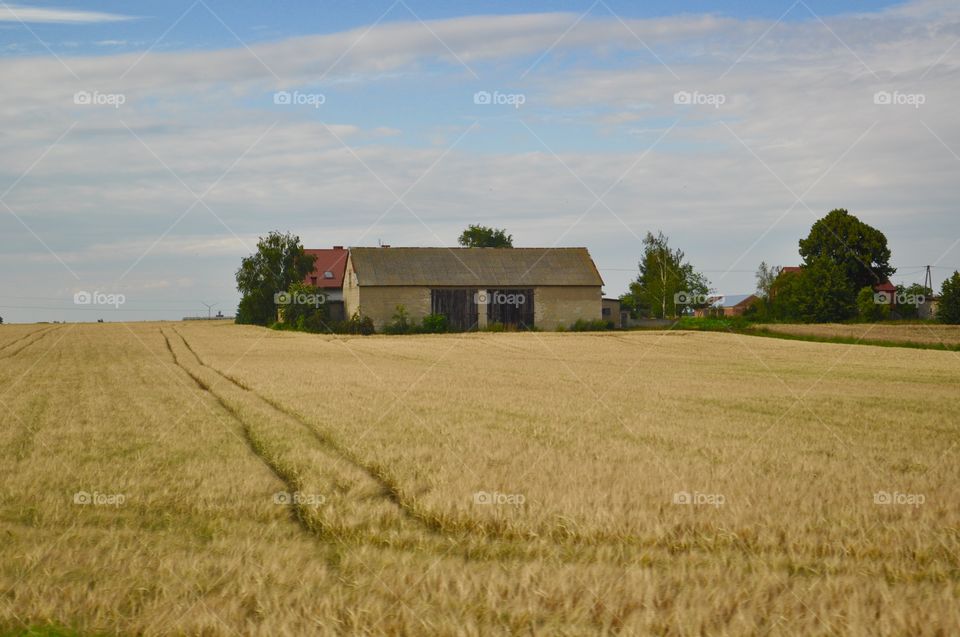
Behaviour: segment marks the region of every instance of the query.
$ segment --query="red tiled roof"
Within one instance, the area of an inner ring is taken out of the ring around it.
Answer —
[[[875,284],[873,288],[875,292],[897,292],[897,287],[888,280],[881,283]]]
[[[348,253],[347,249],[339,247],[329,249],[304,249],[305,253],[316,257],[313,271],[305,277],[304,283],[321,289],[342,289]],[[332,273],[332,278],[325,275],[326,271]]]
[[[802,271],[802,266],[783,266],[780,271],[781,274],[786,273],[797,273]]]

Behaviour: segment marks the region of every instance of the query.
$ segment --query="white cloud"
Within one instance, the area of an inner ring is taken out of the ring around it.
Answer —
[[[135,19],[130,16],[102,12],[84,11],[67,9],[27,7],[15,4],[5,3],[0,9],[0,22],[51,23],[72,23],[77,24],[111,22],[115,22]]]
[[[960,153],[960,124],[953,115],[960,100],[960,46],[960,16],[954,6],[925,1],[874,14],[828,18],[832,33],[816,20],[783,22],[750,48],[771,22],[695,16],[628,22],[593,15],[572,30],[522,80],[520,76],[577,18],[570,14],[460,18],[429,25],[491,87],[520,87],[529,99],[518,113],[457,111],[445,90],[462,86],[468,104],[473,78],[431,33],[417,22],[383,24],[361,39],[321,82],[321,76],[364,31],[295,38],[252,46],[266,67],[245,49],[150,54],[135,64],[141,53],[63,59],[82,79],[78,83],[56,59],[9,59],[0,70],[0,115],[5,121],[0,169],[4,190],[76,120],[77,125],[4,200],[81,276],[110,282],[149,250],[128,278],[131,286],[190,277],[198,287],[232,295],[232,271],[257,235],[272,229],[297,231],[310,245],[386,243],[416,245],[451,243],[468,222],[506,226],[522,245],[588,245],[602,269],[634,267],[642,234],[662,227],[726,294],[750,291],[750,272],[720,275],[747,251],[734,269],[752,270],[761,259],[786,265],[798,262],[796,243],[815,218],[803,204],[793,207],[796,192],[817,215],[842,205],[886,232],[900,264],[934,261],[960,234],[955,208],[959,162],[946,147]],[[36,277],[67,276],[54,258],[0,207],[0,233],[8,260],[33,255]],[[318,85],[352,107],[333,121],[326,111],[270,110],[270,93],[276,89]],[[422,110],[432,121],[424,133],[409,115],[370,117],[384,86],[422,98]],[[77,108],[71,101],[76,90],[120,91],[128,98],[122,109]],[[919,109],[874,104],[878,90],[924,93],[927,102]],[[681,90],[724,94],[721,108],[676,105],[672,96]],[[198,194],[217,184],[195,208],[156,246],[150,247],[195,201],[164,163]],[[621,292],[632,272],[604,270],[608,293]],[[631,30],[655,50],[681,79],[676,79],[650,55]],[[614,186],[617,179],[676,121],[676,127]],[[440,157],[477,116],[482,119],[457,148]],[[518,116],[557,151],[557,158],[515,120]],[[36,284],[19,274],[0,287]],[[403,192],[426,173],[400,204],[381,218]],[[942,263],[960,265],[960,248]],[[594,200],[612,185],[603,207]]]

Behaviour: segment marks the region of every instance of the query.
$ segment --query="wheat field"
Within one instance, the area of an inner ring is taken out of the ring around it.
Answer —
[[[903,343],[938,346],[950,349],[960,347],[960,326],[923,323],[911,324],[888,324],[880,323],[844,324],[766,324],[760,328],[766,331],[804,337],[823,338],[836,338],[855,339],[865,342],[878,341],[888,343]]]
[[[536,333],[350,337],[315,336],[217,322],[1,326],[0,335],[0,634],[383,635],[796,635],[949,635],[960,629],[960,447],[960,353],[804,342],[705,332]]]

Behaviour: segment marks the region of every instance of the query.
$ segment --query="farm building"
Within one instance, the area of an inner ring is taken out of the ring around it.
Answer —
[[[601,318],[602,279],[586,248],[448,248],[383,247],[379,248],[352,248],[347,259],[343,291],[344,304],[347,315],[359,312],[372,318],[378,330],[391,321],[398,305],[403,305],[414,322],[429,314],[444,314],[453,328],[463,330],[479,328],[496,323],[522,328],[536,327],[546,329],[568,326],[579,319],[596,320]]]
[[[621,310],[621,303],[619,299],[615,298],[610,298],[604,297],[602,300],[602,319],[607,322],[612,324],[617,328],[621,328],[625,326],[627,312]]]
[[[745,312],[758,298],[753,294],[746,295],[741,294],[739,295],[723,295],[710,298],[709,303],[706,308],[696,308],[693,314],[697,317],[727,317],[742,316]]]
[[[305,276],[304,283],[317,288],[323,293],[332,320],[341,320],[345,317],[343,299],[343,289],[344,275],[349,252],[342,246],[335,246],[329,249],[305,249],[304,252],[315,257],[314,267],[312,271]]]

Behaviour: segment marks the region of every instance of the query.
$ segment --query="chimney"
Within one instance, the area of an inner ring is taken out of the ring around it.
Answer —
[[[336,250],[342,250],[345,248],[342,246],[333,246],[333,249]]]

